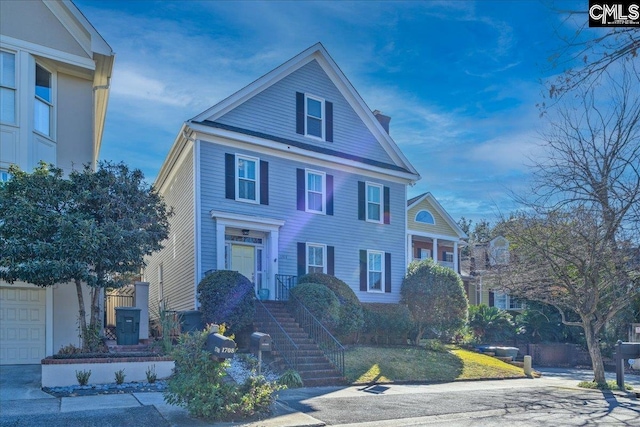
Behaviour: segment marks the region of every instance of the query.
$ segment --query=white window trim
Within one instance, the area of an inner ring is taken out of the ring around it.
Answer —
[[[309,169],[305,169],[305,212],[314,213],[324,215],[326,214],[326,173],[324,172]],[[321,175],[322,179],[322,210],[315,210],[309,209],[309,194],[308,181],[309,174]]]
[[[260,159],[255,157],[238,154],[235,154],[235,200],[238,201],[255,204],[260,204]],[[247,161],[251,161],[255,163],[255,199],[249,199],[241,198],[239,194],[239,185],[240,181],[239,170],[239,160],[241,159]]]
[[[52,141],[56,141],[57,127],[56,129],[57,117],[57,72],[55,68],[44,61],[38,60],[33,63],[32,73],[33,93],[33,111],[31,120],[33,125],[32,128],[34,133]],[[35,92],[35,87],[36,65],[41,67],[51,74],[51,103],[39,97]],[[49,118],[49,135],[45,134],[35,129],[35,102],[37,99],[51,107]]]
[[[421,224],[434,225],[436,225],[436,222],[435,217],[431,211],[427,209],[420,209],[416,214],[414,218],[414,222]],[[433,223],[423,222],[425,221],[420,221],[417,219],[419,214],[424,211],[427,212],[431,215],[431,216],[433,220]]]
[[[453,263],[454,261],[454,252],[450,251],[444,251],[444,255],[443,258],[446,258],[450,253],[451,257],[451,261],[449,261],[445,259],[442,260],[445,262],[449,262]]]
[[[322,248],[323,264],[323,273],[327,275],[327,245],[323,244],[313,243],[306,243],[306,247],[305,272],[309,275],[309,248],[311,247],[318,248]],[[312,266],[315,267],[320,267],[318,266]]]
[[[385,253],[381,251],[373,250],[367,250],[367,292],[376,293],[384,293],[386,284],[385,281]],[[381,289],[372,289],[370,281],[370,273],[371,271],[369,262],[370,258],[370,254],[375,254],[380,255],[381,259]]]
[[[8,86],[0,84],[0,88],[9,90],[13,91],[14,97],[14,122],[0,121],[3,125],[17,126],[19,122],[18,89],[19,74],[18,71],[18,57],[17,52],[4,49],[0,51],[14,56],[14,86]]]
[[[304,106],[304,121],[305,135],[306,137],[322,141],[325,141],[325,123],[326,119],[325,108],[325,99],[309,94],[305,93]],[[307,129],[308,121],[309,116],[307,110],[308,102],[307,104],[307,99],[311,99],[317,101],[321,103],[321,117],[320,119],[321,123],[320,127],[321,131],[321,135],[319,138],[318,136],[309,134]]]
[[[365,221],[369,222],[381,224],[384,222],[384,213],[383,209],[384,197],[384,187],[383,185],[371,182],[365,182]],[[379,188],[380,192],[380,202],[378,202],[379,206],[379,220],[369,219],[369,203],[368,195],[369,197],[368,188],[370,187],[375,187]]]

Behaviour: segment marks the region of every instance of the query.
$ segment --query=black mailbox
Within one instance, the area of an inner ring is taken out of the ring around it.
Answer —
[[[231,339],[220,334],[216,333],[212,333],[207,337],[206,348],[214,356],[220,358],[233,358],[236,350],[236,343]]]
[[[251,336],[251,348],[255,350],[266,351],[271,351],[272,345],[272,341],[270,335],[264,333],[258,332],[254,332]]]
[[[640,343],[620,342],[618,347],[620,355],[624,360],[629,358],[634,359],[640,357]]]

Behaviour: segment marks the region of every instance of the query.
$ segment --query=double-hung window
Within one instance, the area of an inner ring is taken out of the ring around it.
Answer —
[[[16,82],[15,59],[15,54],[1,50],[0,55],[0,122],[4,123],[15,124],[16,122]]]
[[[236,194],[238,200],[257,202],[257,188],[259,188],[258,178],[259,174],[259,162],[257,159],[238,155],[236,158],[236,166],[237,170],[236,179]]]
[[[36,85],[35,90],[34,117],[34,129],[40,133],[47,136],[51,136],[51,121],[53,105],[52,92],[52,74],[39,64],[36,64],[35,75],[35,81]]]
[[[382,200],[383,186],[378,184],[366,183],[366,193],[367,197],[366,204],[366,215],[367,221],[382,223]]]
[[[308,243],[306,248],[307,254],[307,273],[327,273],[326,257],[325,255],[326,251],[326,245]]]
[[[305,99],[305,135],[323,139],[324,139],[324,128],[323,124],[324,118],[324,100],[306,94]]]
[[[326,185],[325,183],[326,173],[308,170],[306,172],[306,191],[305,195],[306,201],[305,205],[308,212],[325,213],[326,195]]]
[[[384,252],[374,251],[367,251],[367,262],[368,284],[368,291],[380,292],[384,292],[383,281],[385,276],[384,271]]]

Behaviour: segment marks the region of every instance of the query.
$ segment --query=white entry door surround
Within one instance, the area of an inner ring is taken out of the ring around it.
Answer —
[[[266,273],[263,282],[262,286],[270,290],[270,295],[275,296],[275,276],[278,272],[279,234],[280,228],[286,224],[284,220],[229,213],[230,212],[211,211],[211,216],[216,222],[216,269],[221,270],[225,269],[225,233],[229,228],[261,232],[265,234],[264,249],[266,252],[264,269]]]

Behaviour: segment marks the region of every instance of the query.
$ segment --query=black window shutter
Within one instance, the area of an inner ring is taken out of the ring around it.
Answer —
[[[495,306],[495,301],[494,292],[489,291],[489,307],[491,307]]]
[[[227,153],[225,153],[225,196],[227,199],[231,199],[235,200],[235,155]]]
[[[384,207],[384,224],[390,224],[390,188],[388,187],[384,187],[383,201]]]
[[[335,253],[334,246],[327,246],[327,274],[330,275],[335,276],[334,251]]]
[[[367,278],[368,274],[367,267],[367,250],[359,250],[359,257],[360,279],[360,291],[367,291]]]
[[[361,220],[365,220],[365,202],[366,204],[365,195],[365,182],[359,181],[358,182],[358,219]]]
[[[326,215],[334,215],[334,204],[333,191],[334,185],[333,187],[334,176],[326,174]]]
[[[262,161],[261,159],[260,164],[260,204],[265,205],[269,205],[269,165],[267,161]]]
[[[325,138],[327,142],[333,142],[333,103],[325,101],[325,114],[326,118],[325,123]]]
[[[391,253],[385,253],[385,292],[390,294],[391,290]]]
[[[304,135],[305,131],[305,115],[304,117],[305,105],[304,107],[305,98],[304,94],[296,91],[296,133]]]
[[[305,183],[305,169],[297,169],[297,210],[305,211],[305,192],[306,188]]]
[[[306,244],[303,242],[297,242],[297,264],[298,276],[302,276],[302,275],[306,274]]]

